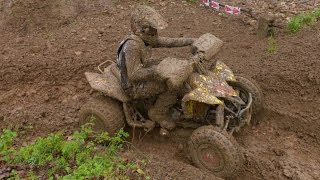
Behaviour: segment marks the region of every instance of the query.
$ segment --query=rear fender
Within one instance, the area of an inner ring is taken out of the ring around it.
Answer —
[[[127,102],[128,100],[128,98],[122,89],[120,85],[119,79],[116,77],[114,75],[111,71],[111,66],[110,66],[106,68],[103,74],[97,73],[85,72],[86,79],[87,79],[91,87],[95,90],[102,92],[106,95],[110,97],[118,100],[122,102]]]

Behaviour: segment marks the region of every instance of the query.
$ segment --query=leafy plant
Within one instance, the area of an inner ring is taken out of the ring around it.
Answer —
[[[8,163],[16,165],[23,164],[32,167],[36,167],[33,169],[46,169],[48,179],[72,179],[89,179],[96,178],[117,179],[129,179],[128,174],[135,174],[136,176],[148,178],[142,169],[145,163],[132,162],[125,160],[118,156],[118,153],[129,134],[121,129],[114,137],[110,137],[108,133],[105,132],[97,134],[92,131],[90,123],[89,125],[82,126],[81,131],[76,131],[66,139],[63,132],[59,132],[50,134],[46,137],[40,137],[33,143],[17,150],[13,149],[11,145],[16,133],[9,130],[4,130],[0,137],[0,152],[3,157],[11,157],[9,158],[1,158]],[[11,177],[14,179],[20,178],[16,171],[12,171]],[[32,170],[28,174],[29,179],[37,179]],[[97,146],[98,143],[104,146]]]

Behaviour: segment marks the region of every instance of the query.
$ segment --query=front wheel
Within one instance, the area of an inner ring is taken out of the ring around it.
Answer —
[[[93,98],[86,103],[80,110],[80,116],[79,114],[80,122],[79,120],[80,125],[82,125],[91,122],[93,123],[93,130],[99,132],[103,131],[107,131],[110,135],[112,135],[125,126],[125,119],[121,103],[109,97],[102,96],[98,96],[100,97]]]
[[[239,149],[236,141],[224,131],[220,129],[213,126],[204,126],[197,129],[192,133],[188,146],[190,156],[194,164],[201,169],[203,169],[211,172],[216,176],[225,178],[234,175],[242,164],[242,155]]]
[[[236,79],[237,81],[228,82],[235,90],[239,92],[239,94],[240,98],[246,102],[247,102],[249,97],[249,93],[251,93],[253,101],[252,103],[252,107],[253,115],[255,115],[259,113],[263,108],[263,95],[261,90],[257,83],[254,80],[242,77],[243,76],[237,76]]]

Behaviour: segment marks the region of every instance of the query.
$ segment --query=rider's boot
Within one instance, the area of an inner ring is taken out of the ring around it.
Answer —
[[[151,120],[152,120],[160,124],[161,127],[165,129],[170,130],[174,129],[176,127],[176,123],[173,120],[171,116],[169,111],[171,107],[175,104],[177,100],[177,96],[176,93],[172,92],[166,92],[162,94],[160,94],[153,107],[149,110],[148,114]]]
[[[163,111],[162,109],[158,108],[153,108],[151,109],[150,109],[148,114],[150,118],[151,119],[156,122],[163,128],[168,129],[166,130],[171,130],[175,128],[176,126],[176,124],[170,116],[163,112],[167,112],[165,111],[167,110]]]

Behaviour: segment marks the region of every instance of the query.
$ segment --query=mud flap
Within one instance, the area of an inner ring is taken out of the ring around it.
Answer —
[[[113,75],[111,71],[107,71],[103,74],[87,72],[86,71],[85,75],[91,87],[96,90],[104,93],[108,96],[112,98],[116,99],[122,102],[126,102],[128,101],[128,97],[125,94],[121,87],[118,79]]]

